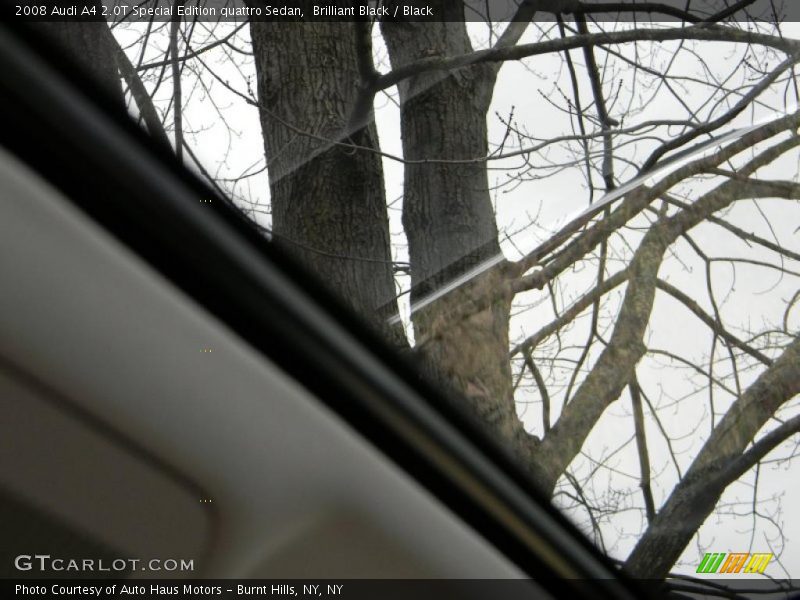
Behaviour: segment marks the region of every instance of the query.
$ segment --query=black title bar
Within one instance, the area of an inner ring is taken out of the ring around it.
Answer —
[[[529,12],[523,9],[531,0],[358,0],[352,1],[296,0],[3,0],[0,4],[0,17],[5,21],[62,21],[161,22],[177,19],[207,22],[277,21],[295,22],[340,21],[345,22],[378,20],[420,22],[428,21],[507,22],[523,16],[530,18]],[[560,14],[567,19],[579,13],[596,22],[647,22],[656,21],[698,23],[704,22],[759,21],[767,23],[800,21],[800,1],[760,0],[732,3],[721,0],[696,0],[689,4],[684,0],[666,0],[647,2],[640,0],[625,0],[614,2],[567,0],[549,0],[537,3],[542,8],[533,15],[533,21],[551,22]]]

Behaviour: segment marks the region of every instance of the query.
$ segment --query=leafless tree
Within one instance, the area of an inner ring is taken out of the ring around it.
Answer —
[[[524,0],[508,22],[468,21],[484,3],[431,2],[443,18],[436,22],[158,23],[117,24],[109,31],[91,30],[103,44],[110,43],[130,109],[158,137],[247,210],[267,212],[267,235],[318,274],[395,345],[421,356],[430,375],[457,392],[460,401],[527,468],[534,482],[583,523],[596,542],[612,553],[625,551],[623,566],[637,578],[665,578],[692,542],[711,515],[772,529],[766,540],[780,556],[781,506],[758,487],[767,470],[788,466],[798,447],[800,371],[797,145],[800,120],[796,71],[800,45],[780,22],[775,5],[751,1],[702,3],[702,9],[624,2],[597,7],[572,0]],[[240,163],[237,175],[226,167],[235,139],[200,158],[191,141],[203,138],[185,117],[193,101],[224,122],[237,104],[258,111],[265,153]],[[398,105],[402,153],[382,151],[374,113],[377,99]],[[491,114],[504,70],[517,67],[503,89],[512,90],[517,108]],[[387,197],[384,173],[392,165],[402,166],[402,203]],[[584,210],[554,226],[536,216],[560,204]],[[246,186],[266,170],[270,187],[256,203]],[[526,206],[501,224],[503,193]],[[519,117],[518,108],[534,102],[550,115]],[[570,198],[541,198],[552,189],[569,190]],[[393,216],[401,208],[402,230]]]

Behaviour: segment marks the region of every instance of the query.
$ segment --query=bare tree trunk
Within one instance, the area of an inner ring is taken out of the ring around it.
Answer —
[[[381,159],[375,152],[353,149],[353,145],[374,149],[379,148],[376,130],[372,123],[356,131],[347,131],[350,116],[358,95],[360,81],[356,53],[356,29],[352,23],[274,23],[252,22],[251,29],[258,83],[259,107],[269,171],[274,241],[298,259],[370,321],[390,335],[397,344],[403,344],[402,331],[386,326],[387,318],[396,313],[395,291]]]
[[[484,158],[487,153],[487,116],[496,72],[491,65],[478,65],[443,74],[434,72],[412,77],[400,83],[401,125],[405,167],[403,222],[409,245],[413,303],[423,300],[447,283],[487,260],[502,260]],[[532,437],[525,432],[516,413],[508,354],[508,324],[512,298],[504,296],[462,322],[448,317],[454,309],[500,283],[498,269],[489,269],[484,275],[475,278],[414,313],[413,318],[416,339],[434,376],[464,395],[473,414],[529,465]],[[422,58],[459,55],[471,52],[461,3],[444,3],[442,10],[455,11],[447,23],[383,23],[382,29],[394,70]],[[459,164],[435,162],[438,161],[479,159],[472,162]]]
[[[111,32],[106,23],[76,20],[68,22],[37,23],[33,26],[46,37],[71,60],[109,94],[112,100],[124,106],[124,100],[119,75],[114,61],[115,45]],[[98,13],[102,12],[100,4],[98,0],[95,4]]]

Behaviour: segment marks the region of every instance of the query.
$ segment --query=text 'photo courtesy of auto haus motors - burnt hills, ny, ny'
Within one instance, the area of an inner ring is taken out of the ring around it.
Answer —
[[[117,98],[151,135],[170,147],[181,161],[250,217],[267,240],[290,254],[433,380],[505,447],[533,481],[600,549],[638,579],[674,575],[790,579],[800,574],[800,461],[796,460],[800,438],[800,181],[799,5],[768,2],[681,1],[646,11],[626,2],[603,8],[575,1],[540,2],[430,2],[431,18],[313,18],[303,2],[304,19],[113,18],[114,23],[40,23]],[[335,6],[315,2],[318,12]],[[81,37],[67,32],[85,26]]]

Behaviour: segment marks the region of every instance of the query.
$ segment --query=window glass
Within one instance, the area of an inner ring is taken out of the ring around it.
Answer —
[[[55,29],[90,27],[78,43],[109,51],[91,67],[116,68],[120,99],[151,134],[169,142],[180,159],[251,217],[267,239],[293,255],[397,348],[420,356],[432,376],[519,461],[534,481],[598,546],[639,578],[660,578],[672,573],[695,576],[789,578],[800,575],[800,522],[792,509],[800,500],[797,474],[800,374],[798,87],[795,68],[800,52],[797,7],[765,2],[668,2],[645,10],[628,1],[598,8],[573,2],[370,2],[369,6],[414,16],[359,19],[360,4],[296,3],[303,15],[266,14],[265,4],[200,3],[178,20],[155,13],[131,13],[102,24],[57,23]],[[242,14],[260,5],[262,16],[247,18]]]

